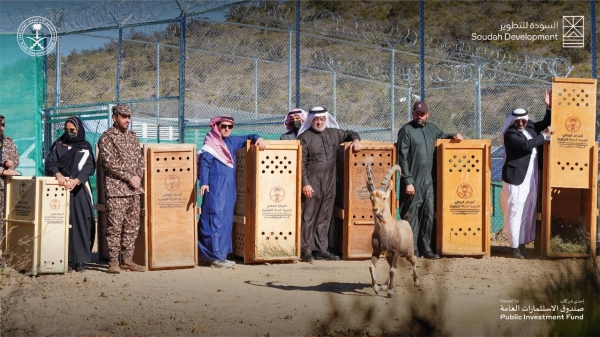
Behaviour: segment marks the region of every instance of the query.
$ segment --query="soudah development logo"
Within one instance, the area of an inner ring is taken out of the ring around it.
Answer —
[[[22,22],[17,31],[17,40],[20,47],[24,52],[32,56],[41,56],[50,53],[55,47],[57,40],[57,30],[51,21],[43,17],[33,16]]]

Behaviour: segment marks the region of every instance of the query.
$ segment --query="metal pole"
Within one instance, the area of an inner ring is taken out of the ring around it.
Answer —
[[[336,91],[337,76],[336,71],[334,71],[332,72],[333,90],[333,114],[335,119],[337,119],[337,89]]]
[[[183,10],[180,19],[180,49],[179,72],[179,100],[178,123],[179,139],[179,143],[184,143],[184,134],[185,108],[184,110],[185,102],[185,66],[186,44],[186,14]]]
[[[425,58],[424,51],[425,36],[424,9],[424,0],[420,0],[419,7],[419,15],[420,45],[420,96],[420,100],[423,101],[425,100],[425,73],[424,69],[425,65],[424,58]]]
[[[408,82],[407,101],[407,121],[411,121],[412,117],[411,105],[412,101],[412,80],[410,68],[407,73],[408,73],[407,84]]]
[[[122,27],[119,27],[118,34],[119,32],[118,39],[117,61],[116,83],[116,88],[115,100],[118,102],[120,98],[120,81],[121,63],[122,49],[123,31]]]
[[[292,49],[292,41],[293,37],[291,28],[288,32],[288,110],[289,112],[292,108]]]
[[[253,78],[254,94],[254,107],[255,119],[259,118],[258,117],[258,60],[255,56],[254,61],[254,74]]]
[[[391,140],[394,141],[395,131],[395,49],[393,48],[391,52],[390,76],[391,87],[390,89],[391,111]]]
[[[596,21],[595,4],[595,0],[590,0],[591,34],[591,47],[592,77],[597,79],[597,66],[596,62],[597,58],[596,35]]]
[[[158,42],[156,45],[156,80],[155,78],[156,84],[156,94],[155,92],[156,100],[156,107],[157,127],[157,143],[160,143],[160,100],[159,102],[160,96],[160,45]]]
[[[296,60],[296,107],[300,108],[300,49],[300,19],[301,21],[300,12],[300,0],[296,0],[296,15],[295,19],[296,27],[295,26],[296,34],[296,56],[295,54]]]
[[[481,65],[478,65],[477,70],[477,80],[475,86],[475,95],[476,99],[475,106],[475,125],[474,127],[477,138],[481,140]]]

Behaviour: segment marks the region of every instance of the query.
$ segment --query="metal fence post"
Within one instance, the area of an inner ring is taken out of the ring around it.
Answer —
[[[407,121],[411,121],[412,113],[411,109],[412,97],[412,79],[410,70],[407,71],[408,76],[407,81],[408,85],[407,96]]]
[[[156,84],[156,91],[155,95],[156,101],[156,106],[157,128],[157,143],[160,143],[160,99],[160,44],[156,42],[156,80],[155,78]]]
[[[292,50],[293,52],[292,45],[292,38],[293,38],[291,29],[289,29],[288,32],[288,110],[289,112],[292,108]]]
[[[296,0],[296,10],[295,8],[296,14],[295,18],[296,42],[296,68],[295,66],[296,72],[296,107],[300,107],[301,102],[300,101],[300,19],[301,21],[300,12],[300,0]]]
[[[254,107],[255,119],[258,119],[258,58],[254,56],[253,62],[254,60],[254,74],[253,78],[254,94]]]
[[[184,143],[184,139],[185,115],[185,69],[186,61],[185,63],[186,47],[186,14],[183,10],[180,17],[180,52],[179,75],[179,100],[178,123],[179,139],[179,143]]]
[[[395,131],[395,50],[393,47],[391,51],[390,72],[390,82],[391,88],[390,86],[391,93],[390,91],[391,113],[391,138],[393,142]]]
[[[120,76],[121,68],[122,46],[123,31],[122,27],[119,27],[118,34],[118,42],[117,57],[117,61],[116,82],[116,87],[115,100],[118,102],[120,98]]]
[[[335,70],[333,72],[332,70],[332,75],[333,95],[333,114],[335,119],[337,119],[337,90],[336,86],[337,80],[337,74]]]
[[[474,129],[477,139],[481,139],[481,65],[477,65],[477,79],[475,83],[475,104]]]

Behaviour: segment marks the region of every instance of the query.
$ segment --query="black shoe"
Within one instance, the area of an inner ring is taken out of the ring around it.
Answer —
[[[83,272],[85,269],[85,267],[83,263],[76,263],[75,266],[74,270],[77,272]]]
[[[414,250],[414,257],[418,258],[420,255],[419,256],[419,251],[418,250]]]
[[[302,255],[301,260],[303,262],[313,262],[314,260],[314,258],[312,254],[311,253],[307,253]]]
[[[440,256],[432,252],[425,252],[423,255],[424,258],[429,259],[440,259]]]
[[[315,259],[320,260],[326,260],[335,261],[340,259],[339,256],[333,254],[327,251],[315,251],[313,255],[314,255]]]
[[[512,254],[513,258],[522,259],[524,259],[524,257],[520,251],[520,249],[518,248],[513,248],[512,250]]]

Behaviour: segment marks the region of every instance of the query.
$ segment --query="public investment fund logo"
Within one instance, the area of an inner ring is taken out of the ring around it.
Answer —
[[[17,36],[17,40],[20,47],[24,52],[32,56],[42,56],[51,52],[55,47],[57,40],[57,31],[54,25],[46,18],[38,16],[33,16],[22,22],[18,29]]]

